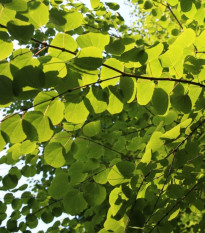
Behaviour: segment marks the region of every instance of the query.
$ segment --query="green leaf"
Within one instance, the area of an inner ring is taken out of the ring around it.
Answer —
[[[101,186],[103,185],[92,183],[90,183],[86,185],[84,189],[84,196],[89,205],[93,206],[100,205],[101,205],[104,200],[105,200],[106,196],[106,191],[105,187]]]
[[[117,163],[116,166],[121,174],[126,178],[128,178],[132,177],[133,173],[135,169],[135,167],[134,163],[126,161],[124,161]]]
[[[87,118],[89,114],[89,113],[83,101],[82,101],[78,103],[68,103],[68,104],[65,109],[65,119],[69,122],[76,124],[83,123]]]
[[[97,114],[104,112],[107,108],[107,104],[108,100],[105,92],[99,87],[92,86],[92,88],[90,88],[89,92],[86,96],[86,97],[89,101],[90,104],[93,109],[93,111]]]
[[[11,10],[5,7],[4,8],[2,4],[0,5],[1,17],[1,23],[4,25],[6,25],[8,21],[13,20],[11,19],[15,19],[16,12],[13,10]]]
[[[186,114],[190,112],[192,107],[192,104],[189,96],[187,95],[174,95],[172,96],[171,97],[171,103],[173,107],[177,110]]]
[[[183,12],[187,12],[191,10],[192,6],[192,0],[180,0],[180,3],[181,9]]]
[[[24,154],[28,154],[33,152],[36,148],[36,143],[34,142],[28,141],[30,140],[24,140],[26,141],[22,142],[21,147],[21,153]]]
[[[161,141],[161,137],[163,133],[156,131],[155,131],[150,138],[150,139],[146,147],[146,152],[149,149],[151,149],[152,152],[154,152],[158,150],[162,147],[163,147],[164,144],[162,140]]]
[[[6,142],[2,135],[1,130],[0,133],[0,151],[2,151],[6,144]]]
[[[149,164],[151,160],[152,155],[151,150],[152,149],[147,149],[144,154],[141,161],[143,163]]]
[[[8,189],[12,189],[16,187],[18,183],[18,177],[15,175],[8,174],[5,176],[4,177],[2,181],[3,185],[4,188]]]
[[[53,143],[49,143],[45,148],[44,154],[44,158],[46,162],[46,163],[55,168],[57,168],[62,167],[65,163],[65,159],[63,155],[63,148],[61,144],[56,142],[51,142]]]
[[[116,55],[120,55],[124,52],[125,48],[124,43],[123,45],[123,40],[121,39],[112,40],[114,39],[110,40],[110,42],[105,48],[106,52],[112,54]]]
[[[64,61],[58,58],[54,57],[50,58],[49,56],[47,62],[46,61],[43,65],[43,71],[45,74],[47,79],[51,79],[53,75],[55,75],[60,78],[64,78],[67,74],[67,69],[66,65]]]
[[[196,38],[195,44],[197,48],[199,51],[203,51],[205,48],[204,42],[205,38],[205,31],[202,31],[200,35]]]
[[[37,111],[31,111],[33,112],[28,112],[24,115],[23,122],[23,129],[28,139],[32,141],[36,141],[43,142],[48,140],[52,137],[53,133],[52,129],[51,131],[49,120],[48,117],[43,115],[41,112]]]
[[[12,53],[13,49],[13,43],[9,41],[9,37],[7,33],[5,31],[1,30],[0,31],[0,49],[1,53],[0,56],[0,60],[2,60],[6,58]]]
[[[176,46],[171,48],[161,55],[160,54],[160,59],[162,63],[162,66],[165,67],[173,67],[178,64],[178,62],[182,61],[183,59],[183,50],[180,48],[176,48]],[[177,54],[176,52],[177,49]]]
[[[14,160],[18,160],[23,154],[21,151],[21,145],[22,144],[19,143],[15,144],[9,148],[8,152],[7,150],[8,154],[11,154],[11,158]]]
[[[20,69],[14,74],[13,89],[14,92],[16,96],[24,98],[26,98],[26,99],[32,95],[32,90],[36,90],[35,94],[34,95],[35,97],[38,88],[42,88],[44,85],[44,80],[45,82],[44,75],[44,74],[41,69],[28,65],[30,66],[26,66],[21,69]],[[33,87],[34,88],[29,88],[29,87]],[[27,77],[26,79],[24,78]]]
[[[78,67],[85,70],[95,70],[101,66],[102,62],[102,54],[101,50],[96,47],[88,47],[81,49],[74,60],[74,64]]]
[[[122,60],[126,62],[140,62],[138,63],[143,64],[147,61],[148,57],[148,56],[144,49],[138,48],[133,48],[129,50],[124,52],[121,56]]]
[[[83,127],[83,133],[87,136],[91,137],[95,136],[100,133],[101,129],[101,124],[99,120],[98,121],[94,121],[87,124]]]
[[[50,22],[54,24],[55,24],[56,28],[60,31],[67,32],[77,28],[80,27],[83,21],[83,15],[80,13],[76,11],[72,11],[68,12],[60,10],[56,9],[58,8],[53,8],[50,12]]]
[[[162,68],[161,64],[158,59],[155,59],[148,63],[146,70],[147,75],[153,77],[160,77],[162,73],[163,68]]]
[[[0,76],[0,104],[3,105],[10,103],[13,99],[14,96],[12,88],[12,79],[11,81],[8,77],[1,75]]]
[[[115,11],[117,11],[120,7],[117,3],[111,2],[106,2],[105,4],[111,9]]]
[[[98,7],[100,4],[100,0],[90,0],[91,6],[93,9],[98,8]]]
[[[74,56],[74,55],[65,51],[63,51],[63,49],[68,50],[72,52],[75,52],[77,48],[77,44],[73,38],[69,35],[65,33],[58,33],[53,39],[51,43],[49,43],[53,46],[56,46],[62,48],[62,50],[58,50],[54,48],[50,47],[49,47],[48,51],[49,55],[60,59],[66,61],[71,60]]]
[[[10,34],[17,40],[24,43],[28,42],[31,38],[33,34],[34,30],[34,26],[26,22],[20,20],[14,19],[16,20],[12,20],[7,23],[7,28]]]
[[[51,184],[49,188],[48,189],[49,194],[55,199],[59,199],[63,197],[69,192],[70,186],[68,180],[68,175],[65,173],[59,173],[61,174],[57,174],[55,178],[53,179]]]
[[[37,172],[35,167],[33,166],[29,166],[27,165],[23,167],[21,173],[22,171],[22,175],[26,177],[32,177],[36,175],[36,171]]]
[[[166,114],[167,111],[169,106],[169,97],[167,93],[162,89],[160,88],[156,88],[154,91],[152,98],[152,103],[155,109],[159,115],[163,115]]]
[[[98,48],[102,51],[103,51],[106,45],[109,44],[110,39],[109,35],[105,35],[100,33],[93,33],[91,32],[83,35],[81,35],[77,38],[77,42],[78,44],[81,48],[90,47],[94,47]]]
[[[111,114],[115,114],[120,113],[123,109],[123,104],[119,98],[118,98],[117,94],[112,86],[110,86],[109,89],[109,103],[107,107],[107,109]]]
[[[178,2],[178,0],[167,0],[167,4],[168,2],[171,6],[175,6]]]
[[[140,137],[133,137],[132,140],[129,141],[127,147],[126,146],[127,150],[134,151],[141,150],[141,149],[143,150],[145,146],[144,142],[143,144],[142,142],[142,138]]]
[[[161,138],[164,139],[176,139],[180,134],[180,126],[178,125],[176,126],[162,135]]]
[[[157,59],[162,52],[164,48],[163,44],[161,43],[160,43],[156,45],[147,49],[146,48],[146,52],[148,55],[148,61],[151,61]]]
[[[146,9],[147,10],[152,8],[153,6],[152,2],[148,0],[146,1],[145,1],[144,5],[144,9]]]
[[[100,158],[103,154],[104,152],[103,145],[100,145],[97,141],[96,143],[92,141],[88,140],[85,140],[88,138],[80,138],[75,140],[75,149],[74,158],[81,161],[87,161],[87,158],[92,158],[96,159]]]
[[[42,221],[47,224],[52,222],[54,218],[53,214],[50,212],[43,212],[43,214],[41,216]]]
[[[80,214],[83,210],[85,210],[87,206],[87,202],[85,200],[83,196],[83,193],[77,190],[71,190],[73,191],[69,191],[65,197],[63,199],[63,205],[65,209],[66,212],[72,215],[76,215]]]
[[[133,101],[135,99],[136,91],[136,80],[134,78],[126,77],[121,77],[120,80],[120,88],[122,91],[124,101],[129,103]]]
[[[100,169],[99,167],[97,174],[92,178],[94,179],[96,183],[102,184],[106,184],[107,183],[107,179],[109,172],[110,169],[108,167],[107,169],[105,165],[101,165]]]
[[[176,184],[172,184],[168,186],[167,191],[167,195],[172,198],[181,198],[183,196],[184,192],[183,188],[179,186]]]
[[[113,186],[114,186],[124,183],[126,183],[130,180],[125,178],[123,178],[125,177],[121,174],[116,165],[114,165],[111,169],[108,175],[107,179],[109,183]]]
[[[22,120],[18,114],[16,114],[10,117],[6,120],[2,122],[1,127],[2,132],[4,132],[7,136],[8,137],[10,142],[12,143],[16,143],[21,142],[25,139],[26,139],[26,136],[23,130],[22,124]]]
[[[168,221],[170,221],[177,217],[180,211],[180,208],[176,210],[169,216]]]
[[[12,10],[17,11],[26,11],[27,9],[27,0],[12,0],[14,1],[10,1],[4,2],[4,7],[5,7]]]
[[[8,231],[13,232],[17,232],[18,231],[17,222],[16,220],[10,219],[9,219],[7,223],[7,227]]]
[[[110,85],[114,85],[113,86],[119,81],[119,78],[115,78],[111,80],[107,81],[105,81],[104,80],[121,75],[121,73],[116,71],[112,69],[113,68],[118,70],[121,71],[125,70],[124,69],[123,64],[119,61],[113,58],[111,58],[107,60],[106,61],[104,64],[109,66],[109,67],[113,67],[111,68],[109,68],[105,66],[103,66],[101,70],[101,74],[100,79],[104,81],[100,83],[101,87],[104,88]]]
[[[190,28],[189,28],[185,30],[177,37],[177,38],[175,42],[171,45],[171,47],[175,47],[175,45],[178,49],[180,47],[181,49],[187,47],[191,46],[193,44],[195,40],[196,34],[194,30]]]
[[[53,125],[56,125],[60,123],[64,117],[64,110],[65,108],[64,103],[63,103],[57,98],[51,99],[54,97],[58,96],[58,94],[56,92],[52,91],[50,92],[41,92],[35,97],[34,102],[34,109],[37,111],[41,111],[44,115],[49,117]]]
[[[66,153],[68,153],[70,150],[73,142],[73,138],[71,134],[65,131],[61,131],[63,132],[56,133],[52,138],[50,141],[51,142],[57,142],[61,144],[64,148]]]
[[[30,23],[37,29],[48,23],[49,17],[49,10],[48,6],[47,6],[42,2],[37,0],[35,1],[28,1],[27,6],[28,6],[28,10],[24,13],[20,13],[27,18],[29,23]]]
[[[137,100],[138,104],[142,105],[146,105],[151,101],[155,86],[155,84],[151,81],[139,81],[138,79],[137,84]]]

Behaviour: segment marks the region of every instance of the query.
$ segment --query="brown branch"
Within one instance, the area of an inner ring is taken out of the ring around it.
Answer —
[[[107,146],[93,140],[86,137],[80,136],[76,137],[79,138],[86,140],[90,142],[92,142],[98,145],[102,146],[107,149],[116,153],[120,154],[121,156],[125,156],[125,154],[123,154],[123,153],[116,150]]]
[[[183,26],[182,25],[172,10],[169,4],[167,4],[167,7],[177,22],[182,30],[183,30]]]
[[[146,180],[153,170],[150,170],[144,177],[141,183],[140,184],[138,190],[137,188],[136,196],[135,200],[130,210],[130,215],[132,213],[136,203],[138,194],[139,194],[139,192],[143,185]],[[125,230],[123,231],[126,232],[126,230],[130,221],[129,215],[128,218]]]
[[[205,84],[195,82],[187,80],[181,79],[171,78],[167,77],[169,78],[161,77],[163,78],[152,77],[137,75],[129,73],[126,73],[115,68],[105,64],[102,64],[102,66],[106,67],[121,74],[123,76],[125,76],[134,78],[138,79],[154,81],[174,81],[174,82],[190,84],[202,87],[204,88],[205,86]]]
[[[176,207],[190,194],[196,187],[197,186],[202,182],[202,179],[200,180],[193,186],[192,187],[187,193],[174,204],[170,210],[165,213],[166,214],[161,217],[161,218],[155,225],[148,233],[154,232],[152,231],[162,222],[164,218],[168,216],[171,212]]]
[[[31,38],[31,40],[35,42],[44,46],[45,47],[50,47],[55,49],[60,50],[63,52],[65,52],[75,55],[78,53],[65,49],[65,48],[58,47],[53,45],[51,45],[46,42],[42,42],[34,38]]]
[[[163,185],[161,189],[158,197],[154,205],[153,210],[151,214],[145,223],[145,226],[153,216],[155,212],[156,208],[160,198],[162,195],[164,191],[164,188],[167,183],[169,176],[170,176],[173,169],[173,165],[175,160],[176,153],[174,153],[174,154],[171,165],[170,166],[169,170]]]
[[[189,138],[193,135],[195,131],[205,123],[205,120],[204,120],[196,127],[195,127],[193,131],[180,143],[164,158],[168,158],[171,154],[175,154],[174,155],[172,162],[170,166],[169,171],[167,175],[164,183],[162,188],[156,201],[153,209],[152,213],[145,223],[146,224],[147,224],[154,214],[159,200],[164,190],[164,188],[173,169],[173,165],[175,160],[176,154],[176,153],[181,145],[183,145],[188,139]]]
[[[137,129],[136,131],[128,132],[121,135],[124,136],[125,136],[136,133],[143,131],[143,130],[151,127],[152,126],[154,125],[149,125],[147,126],[146,126],[140,129]]]
[[[131,77],[138,79],[154,81],[174,81],[174,82],[190,84],[202,87],[203,89],[205,86],[205,84],[195,82],[187,80],[181,79],[169,78],[161,77],[163,78],[154,77],[142,76],[129,73],[124,72],[117,69],[108,65],[104,64],[101,65],[105,67],[106,67],[114,71],[115,71],[124,76]],[[32,38],[30,39],[36,42],[43,45],[47,47],[50,47],[55,49],[60,50],[64,52],[67,52],[71,54],[76,55],[77,53],[60,47],[51,45],[46,42],[42,42],[36,39]],[[110,80],[116,78],[116,76],[109,79],[103,80],[102,80],[97,83],[99,83],[103,81]],[[5,28],[7,27],[0,24],[0,26]]]
[[[18,112],[11,114],[13,115],[7,116],[3,119],[0,122],[1,123],[17,114],[19,114],[23,111],[27,111],[32,108],[48,102],[51,101],[55,100],[57,98],[62,97],[62,96],[72,92],[76,90],[77,90],[100,83],[104,82],[105,81],[111,80],[118,77],[122,77],[120,76],[116,76],[103,80],[99,80],[95,82],[94,82],[84,85],[72,88],[73,89],[69,89],[53,97],[51,97],[51,98],[44,101],[38,103],[26,108],[21,108],[23,109]]]
[[[204,120],[199,124],[198,125],[198,126],[193,129],[193,131],[184,138],[181,143],[178,144],[177,147],[176,147],[164,158],[166,159],[167,158],[172,154],[176,152],[177,152],[177,151],[181,145],[182,145],[193,135],[196,130],[202,126],[205,122],[205,120]]]

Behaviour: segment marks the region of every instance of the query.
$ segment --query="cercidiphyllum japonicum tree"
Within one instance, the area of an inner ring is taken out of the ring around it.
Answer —
[[[204,195],[205,185],[204,178],[205,166],[204,153],[205,61],[205,33],[204,29],[205,3],[199,0],[155,0],[151,1],[135,0],[127,3],[135,6],[139,21],[130,27],[126,26],[122,17],[117,11],[120,5],[110,2],[104,4],[97,0],[91,0],[92,11],[79,1],[43,0],[0,0],[0,104],[7,114],[1,123],[0,145],[1,151],[6,145],[6,151],[0,160],[1,164],[12,165],[7,174],[1,178],[2,184],[1,188],[5,193],[0,202],[0,221],[4,223],[0,232],[27,232],[34,231],[40,219],[47,223],[53,222],[53,226],[40,232],[136,233],[167,232],[203,232],[205,226]],[[14,40],[27,47],[15,50]],[[22,176],[28,178],[30,185],[21,183]],[[6,206],[11,206],[14,211],[7,216]],[[58,221],[54,219],[64,213],[68,215]],[[15,198],[20,191],[21,197]]]

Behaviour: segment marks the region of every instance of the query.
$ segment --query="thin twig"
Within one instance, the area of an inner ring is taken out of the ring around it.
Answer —
[[[168,216],[174,208],[178,206],[194,189],[195,191],[196,186],[198,186],[202,181],[202,179],[200,180],[193,186],[192,187],[187,193],[174,204],[170,210],[165,213],[166,214],[161,217],[161,218],[155,225],[148,233],[154,232],[152,231],[162,222],[164,218]]]
[[[151,214],[145,223],[145,226],[153,216],[155,212],[156,208],[160,198],[162,195],[164,191],[164,188],[167,183],[169,176],[170,176],[173,169],[173,165],[175,160],[176,153],[174,153],[174,154],[171,165],[170,166],[169,170],[163,185],[161,189],[157,199],[154,205],[153,210]]]
[[[177,151],[181,145],[183,145],[193,134],[193,133],[205,123],[205,120],[203,120],[198,126],[194,128],[192,132],[183,139],[182,142],[177,145],[178,146],[174,148],[165,158],[165,159],[169,157],[169,156],[175,152],[177,152]]]
[[[183,30],[183,26],[182,25],[172,10],[169,4],[167,4],[167,7],[177,22],[182,30]]]

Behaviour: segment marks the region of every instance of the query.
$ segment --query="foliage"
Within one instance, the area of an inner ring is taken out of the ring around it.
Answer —
[[[166,232],[202,232],[205,226],[204,198],[205,180],[204,148],[205,66],[205,33],[204,29],[205,3],[199,0],[169,0],[165,1],[133,0],[129,4],[134,5],[138,20],[131,27],[126,25],[122,17],[117,11],[120,6],[116,3],[108,2],[104,4],[97,0],[91,0],[92,10],[78,1],[46,0],[0,0],[0,104],[7,114],[1,123],[0,140],[1,151],[5,148],[5,155],[0,158],[0,163],[10,165],[8,173],[1,178],[2,183],[1,190],[6,192],[0,203],[0,221],[7,224],[1,227],[1,232],[27,232],[33,231],[41,220],[47,224],[53,222],[52,227],[39,232],[137,233]],[[15,41],[26,47],[15,50]],[[8,217],[5,210],[10,206],[14,210]],[[55,220],[62,215],[64,219]],[[22,185],[22,179],[27,181]]]

